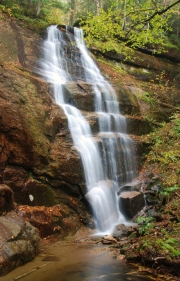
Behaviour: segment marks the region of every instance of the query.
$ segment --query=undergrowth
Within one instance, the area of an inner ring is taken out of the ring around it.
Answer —
[[[177,185],[180,186],[180,114],[176,112],[171,118],[169,123],[164,123],[166,122],[161,123],[159,127],[153,132],[143,137],[143,140],[150,144],[151,150],[147,156],[145,165],[154,165],[155,169],[159,169],[157,171],[161,178],[165,187],[169,187]]]

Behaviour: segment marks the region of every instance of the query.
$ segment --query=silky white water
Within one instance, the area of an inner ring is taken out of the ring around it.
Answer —
[[[41,62],[41,66],[43,70],[43,76],[47,78],[53,85],[54,89],[54,95],[56,103],[62,107],[67,117],[70,130],[74,145],[80,155],[83,164],[85,181],[87,189],[86,199],[91,203],[98,230],[107,231],[112,229],[113,225],[118,222],[119,217],[124,218],[120,214],[117,207],[117,199],[116,192],[122,184],[132,181],[137,174],[133,140],[127,135],[126,124],[126,119],[119,111],[119,104],[114,90],[110,84],[105,80],[87,50],[83,39],[82,30],[75,28],[74,35],[68,32],[66,34],[69,41],[76,45],[75,50],[67,58],[67,43],[64,39],[63,32],[59,30],[56,26],[50,26],[47,30],[48,36],[43,46],[44,53],[44,57]],[[96,112],[99,122],[99,132],[95,135],[93,135],[89,124],[78,108],[66,103],[64,96],[62,85],[67,82],[78,79],[90,83],[95,97],[94,111]]]

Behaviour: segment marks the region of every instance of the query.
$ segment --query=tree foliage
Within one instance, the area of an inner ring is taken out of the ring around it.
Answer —
[[[66,5],[60,0],[0,0],[0,9],[7,13],[11,16],[14,16],[22,20],[28,24],[30,26],[36,29],[43,28],[51,24],[56,24],[61,23],[65,20],[64,13],[65,9],[67,5]]]
[[[80,18],[81,25],[85,33],[88,46],[95,46],[99,48],[103,51],[112,50],[120,51],[127,54],[126,46],[130,46],[133,48],[146,47],[150,48],[156,52],[161,52],[168,42],[167,37],[171,38],[171,43],[175,44],[180,47],[180,4],[180,0],[99,0],[69,0],[65,1],[59,0],[0,0],[0,8],[5,10],[10,14],[24,20],[24,17],[29,18],[29,22],[35,18],[38,27],[41,24],[42,28],[48,25],[62,23],[71,25]]]
[[[0,5],[5,7],[11,9],[12,13],[16,15],[16,13],[20,13],[23,15],[25,15],[33,18],[41,18],[46,15],[49,14],[53,13],[53,10],[60,9],[60,10],[64,9],[64,5],[65,6],[61,1],[62,0],[0,0]]]
[[[124,51],[126,46],[131,46],[132,48],[149,47],[155,51],[153,52],[162,52],[166,42],[166,34],[171,31],[173,27],[170,23],[170,21],[176,10],[179,5],[180,1],[164,1],[142,0],[117,0],[115,1],[111,1],[109,8],[106,1],[106,7],[101,9],[100,15],[96,14],[88,13],[85,18],[81,18],[81,25],[85,33],[88,46],[96,46],[103,51],[115,50]]]

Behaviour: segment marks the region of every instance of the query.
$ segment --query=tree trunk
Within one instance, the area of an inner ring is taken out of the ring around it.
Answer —
[[[72,26],[73,26],[75,15],[75,3],[76,5],[75,0],[71,0],[70,5],[70,14],[69,25]]]
[[[102,7],[102,0],[95,0],[96,7],[97,15],[100,15],[100,11]]]
[[[36,6],[36,16],[39,16],[41,10],[42,0],[38,1],[38,2]]]

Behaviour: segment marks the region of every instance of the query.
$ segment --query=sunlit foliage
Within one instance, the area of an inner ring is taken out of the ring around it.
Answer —
[[[124,46],[130,46],[133,48],[142,48],[149,47],[156,53],[162,52],[166,45],[166,38],[168,33],[170,33],[173,27],[170,20],[175,11],[179,5],[179,1],[168,2],[167,4],[163,1],[157,1],[145,0],[141,1],[123,0],[111,1],[110,5],[106,5],[104,9],[101,9],[100,14],[87,13],[86,16],[81,18],[81,25],[85,33],[88,46],[95,46],[104,51],[114,50],[124,52]]]

